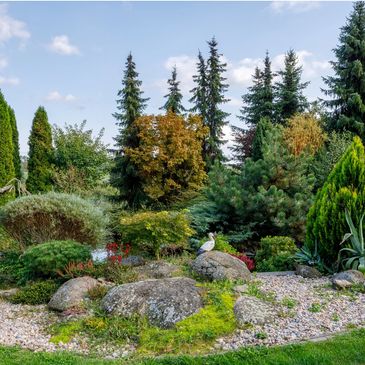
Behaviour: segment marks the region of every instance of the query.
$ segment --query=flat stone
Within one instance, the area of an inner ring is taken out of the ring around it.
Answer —
[[[349,270],[334,274],[331,280],[334,288],[339,289],[344,289],[352,287],[354,285],[365,284],[365,278],[364,274],[359,271],[355,270]]]
[[[297,265],[296,269],[295,274],[303,277],[304,278],[319,278],[323,276],[316,268],[310,266],[304,265]]]

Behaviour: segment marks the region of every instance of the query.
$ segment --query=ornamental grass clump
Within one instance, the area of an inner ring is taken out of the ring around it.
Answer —
[[[0,221],[10,236],[18,242],[23,249],[30,245],[37,244],[53,240],[72,240],[93,246],[103,241],[106,235],[107,218],[101,209],[94,206],[89,202],[79,197],[72,195],[51,192],[43,195],[32,195],[19,198],[9,203],[0,210]]]

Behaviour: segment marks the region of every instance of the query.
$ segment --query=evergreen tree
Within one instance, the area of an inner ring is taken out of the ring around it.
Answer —
[[[357,216],[358,221],[365,210],[365,154],[364,147],[359,137],[355,137],[352,143],[342,157],[336,164],[331,172],[322,188],[317,193],[314,203],[309,212],[307,218],[307,229],[306,242],[310,248],[315,249],[316,243],[318,246],[318,253],[328,266],[334,264],[337,259],[340,248],[340,244],[343,238],[344,234],[348,232],[348,227],[345,217],[345,210],[348,209],[353,217]]]
[[[279,71],[278,74],[282,79],[275,84],[276,104],[276,112],[277,114],[276,119],[279,123],[284,124],[288,118],[297,113],[303,112],[309,106],[306,98],[303,94],[303,90],[308,86],[309,82],[301,83],[302,67],[298,65],[298,59],[294,50],[289,50],[285,57],[284,65],[284,70]]]
[[[197,113],[201,116],[203,124],[206,125],[208,105],[207,107],[207,69],[205,61],[200,51],[199,52],[198,56],[197,71],[197,75],[193,75],[193,80],[197,86],[190,91],[193,95],[189,101],[193,104],[193,106],[190,111],[196,113]]]
[[[15,173],[15,177],[20,180],[22,178],[21,163],[19,147],[19,134],[18,132],[16,119],[14,111],[10,106],[8,110],[12,132],[13,154],[13,161]]]
[[[182,104],[182,99],[183,97],[179,88],[180,83],[177,79],[177,73],[176,66],[174,66],[171,77],[168,81],[169,87],[169,93],[163,97],[167,98],[167,100],[165,104],[160,109],[167,111],[165,112],[171,111],[176,114],[182,114],[185,110],[185,109]]]
[[[355,133],[365,138],[365,128],[364,124],[365,116],[365,2],[355,2],[353,10],[345,26],[341,28],[341,32],[339,38],[339,45],[334,50],[336,61],[330,62],[336,75],[324,78],[324,82],[328,86],[328,90],[323,90],[327,96],[331,97],[331,100],[325,101],[325,105],[332,110],[332,117],[330,123],[330,128],[340,131],[347,130]]]
[[[5,186],[9,181],[15,177],[15,173],[13,159],[13,152],[12,131],[10,119],[9,114],[8,106],[6,102],[2,93],[0,91],[0,188]],[[8,192],[0,195],[0,204],[3,204],[10,200],[14,197],[14,192]]]
[[[263,158],[263,152],[264,144],[268,142],[269,142],[267,137],[265,137],[270,129],[272,128],[272,124],[270,122],[268,118],[261,118],[256,128],[255,133],[252,144],[252,152],[251,156],[254,161],[255,161],[259,160]]]
[[[208,41],[209,51],[209,57],[207,61],[207,113],[205,123],[205,125],[209,127],[209,135],[204,144],[203,153],[208,169],[212,165],[217,161],[223,161],[224,157],[221,149],[221,145],[224,144],[223,135],[223,127],[229,123],[224,120],[229,116],[229,114],[220,109],[221,105],[229,101],[224,95],[228,88],[228,84],[225,84],[226,78],[222,76],[226,69],[226,63],[220,61],[221,54],[218,53],[217,42],[213,36],[212,41]]]
[[[143,93],[141,89],[142,82],[138,78],[138,73],[136,70],[136,66],[130,53],[127,58],[126,65],[122,82],[122,89],[118,91],[117,105],[118,111],[112,115],[117,119],[117,123],[119,127],[119,135],[115,138],[117,149],[113,167],[111,173],[111,184],[119,189],[119,194],[121,199],[127,201],[130,206],[137,206],[143,203],[145,196],[142,187],[142,183],[136,166],[124,152],[126,148],[137,148],[139,145],[138,131],[132,124],[142,114],[146,107],[146,102],[150,99],[142,97]]]
[[[267,118],[273,121],[274,117],[275,108],[274,101],[274,94],[272,81],[274,75],[271,69],[271,61],[267,50],[264,61],[264,68],[262,74],[263,83],[262,88],[262,95],[261,99],[262,107],[261,114],[260,114],[262,118]]]
[[[27,190],[32,193],[41,193],[49,191],[52,189],[52,181],[54,153],[52,145],[52,131],[49,123],[47,114],[44,108],[40,106],[37,110],[34,117],[28,144],[29,144],[28,173],[27,183]]]

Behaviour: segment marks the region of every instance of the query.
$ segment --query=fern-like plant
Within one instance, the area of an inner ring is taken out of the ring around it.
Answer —
[[[351,245],[352,246],[343,248],[340,250],[339,254],[345,253],[349,256],[345,258],[342,261],[343,266],[347,269],[356,269],[364,273],[365,273],[365,247],[363,231],[363,221],[365,214],[364,212],[360,219],[359,223],[359,227],[357,230],[353,222],[351,215],[347,209],[345,213],[346,220],[350,230],[350,232],[345,234],[341,243],[342,244],[350,239]]]

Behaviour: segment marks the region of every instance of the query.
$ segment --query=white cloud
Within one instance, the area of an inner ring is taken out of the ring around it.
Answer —
[[[1,57],[0,55],[0,69],[2,69],[8,66],[8,62],[6,58],[5,57]]]
[[[242,100],[231,96],[228,97],[229,101],[228,100],[227,105],[229,105],[235,107],[241,107],[242,105]]]
[[[47,95],[45,99],[46,101],[63,102],[72,102],[76,100],[76,98],[75,96],[71,94],[63,95],[57,91],[52,91]]]
[[[13,18],[8,15],[8,8],[6,4],[0,4],[0,43],[4,43],[12,38],[18,38],[24,41],[30,38],[30,33],[27,29],[26,23]]]
[[[80,52],[77,46],[71,44],[67,35],[61,35],[59,36],[55,36],[49,46],[49,49],[54,52],[63,55],[76,55],[80,54]]]
[[[313,10],[320,7],[320,2],[316,1],[272,1],[270,5],[270,9],[275,13],[282,13],[286,11],[289,11],[295,13],[301,13]]]
[[[262,60],[260,59],[245,58],[238,62],[238,64],[231,64],[228,68],[228,79],[232,82],[238,84],[242,86],[247,86],[251,84],[252,76],[256,67],[258,66],[261,67],[262,65]]]
[[[0,76],[0,85],[8,85],[15,86],[19,84],[20,82],[19,78],[13,77],[8,77]]]

